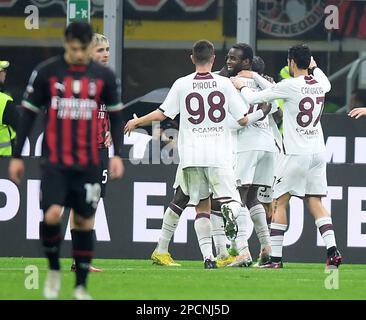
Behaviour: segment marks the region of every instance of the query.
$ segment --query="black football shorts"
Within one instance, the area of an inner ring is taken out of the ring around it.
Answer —
[[[82,170],[67,168],[60,168],[48,165],[42,167],[41,190],[41,207],[45,213],[49,207],[55,204],[70,208],[73,208],[76,213],[85,218],[88,218],[94,215],[99,201],[101,192],[100,174],[100,167],[95,167]]]

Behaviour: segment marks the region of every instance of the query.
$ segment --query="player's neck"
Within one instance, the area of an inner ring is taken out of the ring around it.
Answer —
[[[196,65],[196,73],[208,73],[212,71],[212,66],[211,64],[209,65]]]
[[[68,65],[76,65],[72,60],[69,55],[65,52],[64,55],[64,59]],[[91,59],[89,56],[81,65],[88,65],[90,63]]]
[[[302,76],[308,76],[308,71],[303,69],[299,70],[298,68],[298,70],[294,70],[294,78],[296,78]]]

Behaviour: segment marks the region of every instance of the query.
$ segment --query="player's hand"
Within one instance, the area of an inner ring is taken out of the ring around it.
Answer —
[[[254,72],[249,70],[244,70],[240,71],[237,75],[238,77],[251,78],[253,77]]]
[[[107,131],[105,136],[105,140],[104,144],[106,148],[109,148],[110,147],[112,143],[112,139],[110,131]]]
[[[18,185],[21,183],[21,180],[24,174],[25,169],[24,165],[24,161],[22,159],[18,159],[14,158],[12,159],[11,159],[9,164],[9,168],[8,170],[10,179]]]
[[[318,67],[317,66],[316,62],[313,57],[314,56],[311,56],[311,60],[308,68],[311,69]]]
[[[263,79],[264,78],[268,81],[272,83],[274,83],[275,82],[273,78],[267,75],[263,75]]]
[[[257,109],[261,109],[263,112],[265,117],[269,112],[270,112],[272,107],[271,103],[269,103],[265,102],[267,103],[262,103],[258,104],[258,105]],[[262,120],[261,118],[260,120]]]
[[[133,114],[134,119],[129,120],[125,126],[124,129],[124,133],[127,134],[127,132],[129,137],[130,135],[130,133],[135,130],[138,126],[138,119],[139,119],[135,113],[134,116]]]
[[[124,165],[122,160],[121,157],[117,156],[113,156],[115,157],[110,158],[109,163],[109,169],[110,177],[113,181],[113,179],[117,179],[122,177],[124,173]]]
[[[351,110],[348,114],[348,116],[352,117],[353,118],[357,119],[361,117],[366,115],[366,107],[358,107],[360,108],[355,108]]]
[[[240,89],[244,86],[244,81],[237,77],[231,77],[230,79],[231,81],[235,87],[235,88],[239,90]]]

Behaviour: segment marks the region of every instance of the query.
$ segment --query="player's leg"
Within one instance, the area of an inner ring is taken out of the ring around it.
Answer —
[[[235,260],[228,266],[233,267],[249,267],[252,263],[252,259],[248,244],[247,223],[249,216],[249,212],[247,206],[240,208],[239,214],[236,220],[238,225],[238,231],[237,236],[233,242],[237,251],[237,255],[235,256]],[[231,244],[231,249],[233,248],[233,244]]]
[[[196,217],[194,225],[198,241],[203,258],[205,268],[216,268],[216,262],[212,250],[212,228],[210,218],[210,213],[211,209],[209,184],[208,179],[207,168],[199,167],[189,167],[183,169],[183,175],[182,184],[189,197],[188,205],[193,205],[196,209]]]
[[[266,213],[264,207],[258,199],[258,191],[259,187],[252,185],[248,193],[247,204],[250,214],[251,219],[253,222],[256,233],[260,243],[260,251],[258,265],[262,265],[263,264],[268,263],[269,258],[271,251],[271,247],[270,236],[266,218]]]
[[[310,163],[310,157],[306,155],[283,155],[279,159],[279,165],[276,170],[273,194],[273,211],[270,235],[271,247],[270,263],[260,266],[262,268],[283,268],[282,256],[284,234],[288,227],[287,216],[287,209],[289,201],[292,195],[300,197],[304,197],[306,188],[306,176]]]
[[[306,197],[305,201],[308,207],[310,212],[314,217],[316,226],[317,226],[326,246],[327,252],[327,261],[326,263],[327,267],[333,266],[337,267],[341,264],[342,260],[341,254],[337,248],[334,230],[332,219],[330,213],[326,210],[321,201],[321,198],[316,196],[312,196],[310,197]]]
[[[72,238],[72,244],[73,256],[76,266],[76,280],[74,294],[74,299],[92,299],[86,291],[87,287],[87,278],[94,251],[95,233],[93,229],[94,225],[94,217],[100,197],[101,187],[98,169],[93,171],[92,169],[84,172],[74,172],[72,176],[71,187],[69,198],[70,207],[74,209],[75,213],[74,218],[74,227]]]
[[[93,254],[94,248],[94,216],[87,218],[84,217],[79,214],[75,213],[73,217],[73,222],[74,226],[72,238],[73,253],[73,257],[75,262],[76,268],[76,281],[74,294],[74,298],[80,300],[89,300],[91,299],[90,295],[86,292],[87,282],[87,276],[90,271],[90,266]]]
[[[101,190],[100,197],[102,200],[105,196],[106,189],[106,185],[108,181],[109,171],[108,173],[109,159],[109,152],[107,148],[103,148],[99,149],[99,157],[101,164],[100,169],[100,174]],[[75,227],[74,218],[74,214],[75,214],[73,209],[70,209],[70,227],[71,239],[73,236]],[[103,270],[90,265],[90,272],[102,272]],[[75,272],[76,268],[75,261],[73,261],[71,267],[71,271]],[[94,216],[90,219],[92,219],[92,227],[94,230],[95,222],[95,216]]]
[[[235,186],[233,172],[231,169],[215,168],[209,168],[209,175],[210,187],[214,194],[214,198],[221,203],[221,212],[225,220],[225,233],[229,240],[237,238],[238,231],[237,220],[239,216],[242,205],[240,201],[240,196]],[[240,235],[244,236],[240,244],[244,244],[242,249],[247,251],[247,253],[244,260],[240,262],[240,265],[246,265],[251,264],[251,258],[248,249],[246,234],[246,220],[244,220],[244,225],[242,229],[244,232]],[[236,259],[228,266],[234,266],[231,264],[235,263],[238,257],[234,258]],[[250,263],[248,259],[246,258],[250,258]]]
[[[209,196],[207,199],[201,200],[195,208],[197,213],[194,225],[198,241],[203,258],[204,262],[204,269],[212,269],[217,268],[216,262],[212,250],[212,227],[210,218],[211,204]]]
[[[218,268],[223,267],[233,262],[235,258],[229,254],[226,246],[227,240],[225,233],[225,223],[221,213],[221,203],[215,199],[211,199],[211,215],[212,235],[213,237],[217,260],[216,260]]]
[[[269,261],[268,260],[266,264],[257,265],[262,268],[283,268],[282,258],[283,242],[284,238],[284,234],[287,229],[288,225],[287,218],[287,210],[288,204],[291,196],[288,192],[277,199],[274,200],[274,208],[272,218],[270,237],[271,245],[271,253]]]
[[[180,264],[176,263],[172,258],[168,250],[169,244],[174,233],[176,229],[181,215],[184,210],[187,206],[189,199],[187,195],[186,196],[179,185],[176,189],[175,194],[171,202],[166,210],[164,214],[162,227],[157,246],[151,256],[152,261],[156,264],[164,266],[180,266]]]
[[[62,209],[66,199],[66,178],[60,171],[53,168],[45,167],[42,169],[41,188],[42,197],[41,204],[44,214],[44,218],[42,222],[40,222],[40,237],[45,255],[48,260],[48,266],[49,270],[46,277],[43,293],[46,299],[57,299],[58,297],[61,286],[61,271],[59,259],[59,255],[62,238],[61,229],[61,223]]]
[[[248,247],[248,242],[243,239],[247,239],[246,228],[247,224],[247,220],[246,220],[249,215],[249,212],[245,204],[247,198],[247,194],[249,190],[249,185],[247,186],[242,186],[238,187],[238,191],[240,195],[241,201],[243,205],[240,209],[238,216],[236,220],[238,226],[238,230],[237,237],[233,240],[231,240],[229,251],[230,254],[236,256],[240,255],[240,250],[241,250]]]
[[[75,214],[73,209],[70,209],[70,218],[69,216],[70,222],[70,228],[71,238],[73,238],[75,227],[75,217],[74,219]],[[95,266],[90,265],[89,272],[103,272],[103,270],[99,268],[93,267]],[[76,271],[76,265],[74,259],[73,261],[70,270],[74,272]],[[94,216],[91,218],[92,222],[91,221],[93,230],[94,229],[95,223],[95,216]]]
[[[326,167],[326,160],[324,152],[323,153],[313,155],[313,160],[307,176],[306,195],[305,200],[310,212],[313,216],[315,220],[315,223],[319,231],[323,238],[327,251],[327,261],[326,263],[327,267],[333,266],[338,267],[342,261],[341,255],[337,248],[334,230],[331,215],[322,204],[321,197],[326,196],[327,192]]]

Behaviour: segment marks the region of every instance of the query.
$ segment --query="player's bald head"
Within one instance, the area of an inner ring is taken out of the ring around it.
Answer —
[[[200,65],[204,65],[210,62],[211,62],[211,60],[214,56],[214,46],[210,41],[206,40],[198,40],[194,45],[192,51],[192,57],[193,57],[196,64]]]

